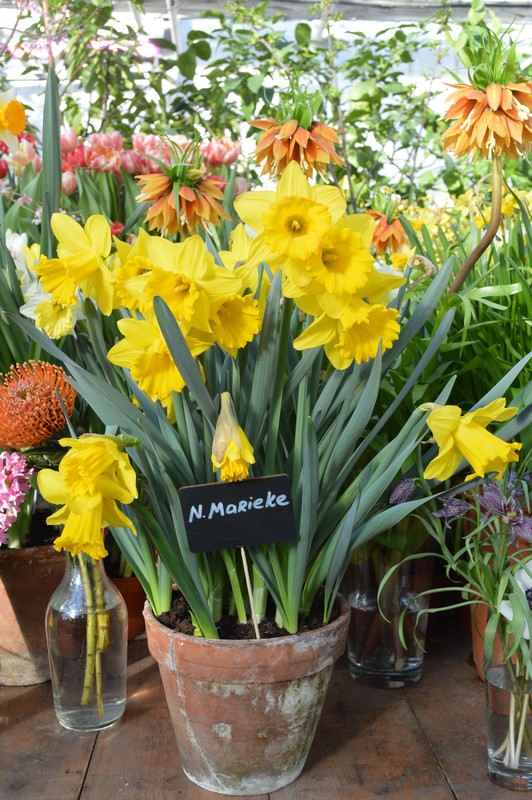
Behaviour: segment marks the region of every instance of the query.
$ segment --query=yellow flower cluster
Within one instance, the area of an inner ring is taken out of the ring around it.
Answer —
[[[375,267],[370,248],[375,222],[370,216],[361,214],[345,216],[346,202],[342,192],[334,186],[320,185],[311,186],[297,163],[291,161],[284,172],[275,191],[252,191],[236,197],[235,208],[241,219],[258,234],[253,241],[253,256],[256,264],[265,260],[273,271],[283,270],[283,296],[292,298],[301,311],[316,318],[293,343],[297,350],[324,345],[326,354],[335,368],[344,370],[354,361],[361,363],[375,356],[381,341],[383,350],[390,347],[399,334],[398,311],[385,307],[390,293],[404,282],[402,277],[379,272]]]
[[[115,251],[111,252],[112,240],[109,223],[100,214],[90,217],[84,227],[65,214],[53,214],[52,227],[58,241],[58,259],[41,257],[36,269],[44,289],[49,293],[60,314],[77,303],[77,290],[96,301],[103,314],[108,315],[116,308],[127,308],[132,314],[116,323],[123,337],[108,353],[109,360],[116,365],[128,368],[141,389],[153,400],[159,399],[172,415],[172,391],[182,391],[184,382],[171,356],[154,314],[153,299],[158,295],[167,303],[179,324],[193,356],[197,356],[216,343],[232,357],[260,331],[262,316],[258,301],[252,296],[257,287],[256,270],[252,273],[244,266],[236,268],[230,252],[227,266],[218,266],[200,236],[191,236],[180,244],[158,236],[151,236],[142,229],[135,243],[131,244],[115,239]]]

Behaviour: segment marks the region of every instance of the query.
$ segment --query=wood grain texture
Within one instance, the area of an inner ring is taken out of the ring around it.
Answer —
[[[367,688],[350,678],[345,657],[337,664],[308,761],[296,783],[271,795],[271,800],[372,800],[501,800],[501,791],[488,779],[485,734],[484,688],[471,662],[471,638],[451,619],[439,625],[435,636],[429,640],[422,681],[408,689],[386,691]],[[64,730],[56,721],[49,682],[35,687],[0,687],[0,800],[211,800],[222,797],[194,786],[182,771],[157,666],[149,654],[144,637],[129,643],[128,692],[126,714],[115,728],[96,734],[77,734]],[[266,794],[246,800],[269,800]]]

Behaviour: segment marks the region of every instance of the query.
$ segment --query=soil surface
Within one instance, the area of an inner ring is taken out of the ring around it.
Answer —
[[[189,607],[181,592],[174,592],[172,605],[171,609],[157,617],[161,623],[183,634],[194,635],[194,628],[191,620]],[[236,617],[225,613],[216,624],[221,639],[256,639],[253,622],[239,623]],[[319,591],[307,618],[299,620],[298,633],[323,628],[323,592]],[[275,610],[271,608],[264,619],[259,624],[260,637],[264,639],[290,635],[286,629],[280,627],[274,622]],[[331,622],[339,616],[340,606],[337,599],[334,605],[330,618]]]

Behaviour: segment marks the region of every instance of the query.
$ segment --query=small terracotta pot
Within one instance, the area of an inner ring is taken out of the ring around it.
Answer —
[[[128,615],[128,641],[137,637],[144,629],[144,623],[143,610],[146,598],[144,590],[139,580],[136,576],[132,576],[123,578],[111,578],[112,582],[121,594],[126,604]]]
[[[231,795],[268,794],[293,782],[301,772],[313,739],[334,664],[345,648],[350,612],[347,602],[341,597],[341,614],[336,620],[320,629],[297,635],[261,640],[219,640],[188,636],[173,631],[156,620],[147,601],[144,611],[149,650],[158,662],[184,771],[189,779],[206,790]]]
[[[50,674],[45,629],[45,616],[48,602],[64,576],[64,554],[56,552],[51,545],[17,549],[0,548],[0,685],[32,685],[49,680]]]

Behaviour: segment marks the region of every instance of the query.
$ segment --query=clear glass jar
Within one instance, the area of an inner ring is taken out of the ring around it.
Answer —
[[[69,729],[79,731],[97,731],[114,725],[124,713],[126,699],[127,634],[128,625],[126,605],[121,595],[106,575],[102,561],[98,561],[83,553],[73,558],[67,551],[66,571],[61,583],[49,602],[46,615],[46,629],[55,711],[60,724]]]
[[[360,683],[377,688],[401,688],[415,683],[421,678],[423,663],[425,637],[428,617],[423,611],[428,608],[428,597],[422,594],[432,586],[433,561],[430,556],[403,561],[406,556],[419,551],[425,534],[412,529],[411,518],[407,518],[389,532],[357,548],[344,578],[343,591],[351,607],[351,618],[347,649],[350,675]],[[383,585],[383,580],[393,567],[394,570]],[[401,630],[406,646],[401,641]]]

